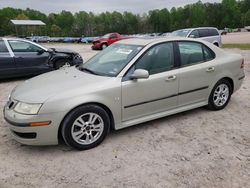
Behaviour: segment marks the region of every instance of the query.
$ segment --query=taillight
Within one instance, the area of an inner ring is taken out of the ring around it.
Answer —
[[[240,68],[243,69],[244,69],[244,58],[241,63],[241,64]]]

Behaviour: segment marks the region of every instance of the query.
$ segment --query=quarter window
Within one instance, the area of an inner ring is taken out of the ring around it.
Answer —
[[[0,40],[0,53],[4,53],[9,51],[8,50],[3,40]]]
[[[33,44],[26,42],[22,41],[18,41],[12,40],[10,41],[9,42],[9,43],[14,53],[15,52],[38,52],[36,51],[41,50],[41,48]]]
[[[196,64],[214,59],[214,55],[211,50],[210,50],[202,44],[201,43],[191,42],[179,42],[179,46],[181,62],[181,66],[186,66],[194,64]]]
[[[136,69],[143,69],[148,70],[148,71],[150,75],[159,73],[167,71],[173,68],[174,66],[174,61],[173,44],[171,43],[166,43],[155,46],[145,53],[142,58],[136,63],[135,68]]]

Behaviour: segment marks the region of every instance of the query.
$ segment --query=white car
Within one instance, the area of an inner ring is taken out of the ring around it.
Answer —
[[[198,38],[204,40],[213,44],[219,47],[220,47],[222,43],[221,42],[221,35],[217,28],[211,27],[201,27],[197,28],[193,28],[183,29],[175,31],[170,35],[175,36],[190,38]]]
[[[68,145],[80,150],[93,148],[103,141],[110,129],[119,129],[199,107],[206,106],[212,110],[221,110],[227,105],[232,94],[241,87],[244,77],[244,61],[241,55],[228,53],[210,43],[200,40],[180,38],[156,39],[128,39],[117,42],[104,50],[85,63],[78,66],[64,69],[44,74],[26,81],[13,90],[4,109],[4,116],[9,125],[12,134],[18,142],[31,145],[46,145],[57,144],[60,134]]]

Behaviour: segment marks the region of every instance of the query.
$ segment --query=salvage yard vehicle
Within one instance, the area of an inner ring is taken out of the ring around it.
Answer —
[[[221,36],[217,28],[209,27],[202,27],[198,28],[195,28],[183,29],[175,31],[172,34],[172,36],[186,37],[189,38],[199,38],[203,40],[207,41],[219,47],[220,47],[222,43],[221,42]]]
[[[132,38],[130,37],[125,36],[127,37],[125,37],[121,35],[118,33],[109,33],[93,41],[92,49],[95,50],[102,50],[106,48],[110,45],[114,43],[115,42],[125,39]]]
[[[58,143],[58,138],[62,137],[66,144],[80,150],[90,149],[100,144],[111,129],[116,130],[159,118],[204,106],[211,110],[220,110],[226,107],[232,94],[240,88],[244,79],[244,61],[241,55],[228,53],[208,42],[201,40],[182,38],[158,38],[156,39],[131,39],[120,41],[110,46],[81,65],[47,73],[28,80],[18,86],[12,91],[4,108],[4,116],[8,124],[14,139],[21,143],[31,145],[52,145]]]
[[[52,49],[46,48],[40,45],[30,41],[24,39],[12,38],[0,38],[0,78],[11,78],[15,77],[36,75],[50,71],[58,69],[64,66],[68,66],[79,65],[82,61],[82,57],[77,53],[69,50],[59,49]]]

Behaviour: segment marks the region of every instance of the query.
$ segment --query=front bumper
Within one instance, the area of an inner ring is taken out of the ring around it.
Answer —
[[[4,117],[5,119],[8,123],[12,135],[15,140],[23,144],[28,145],[54,145],[58,144],[58,130],[65,113],[61,112],[57,113],[44,114],[32,115],[28,115],[20,114],[16,112],[12,109],[8,109],[6,105],[4,108]],[[30,126],[30,123],[35,122],[43,122],[45,121],[50,121],[52,122],[48,125],[44,126],[40,126],[34,127]]]
[[[93,43],[92,48],[94,50],[100,50],[101,49],[101,45],[103,44],[99,43]]]

